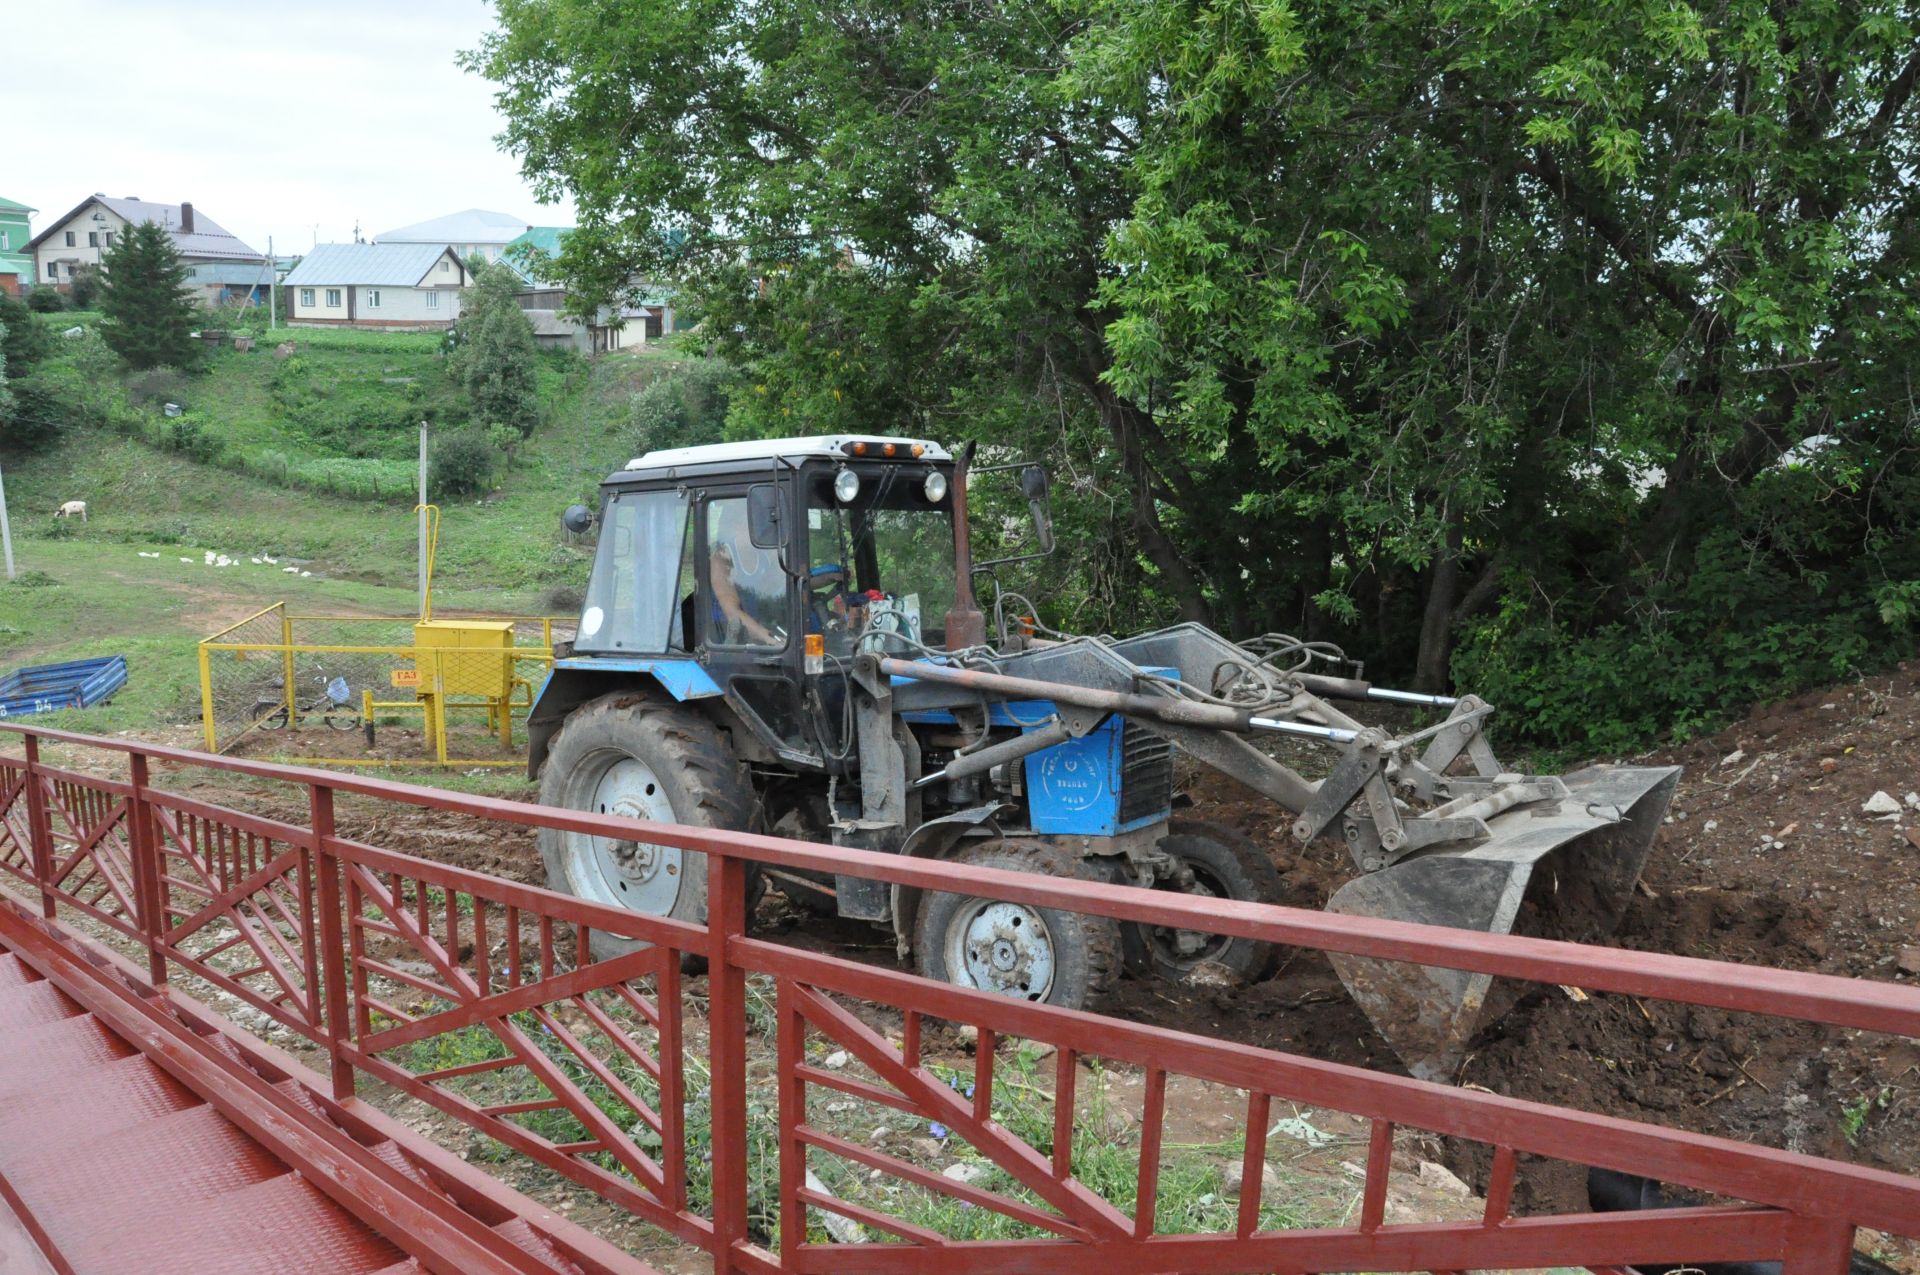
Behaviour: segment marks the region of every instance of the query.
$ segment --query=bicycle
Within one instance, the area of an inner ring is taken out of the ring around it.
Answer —
[[[323,692],[308,703],[296,705],[300,721],[307,721],[317,714],[325,725],[343,733],[358,729],[362,724],[362,715],[349,684],[342,675],[327,679],[321,673],[317,679],[323,681]],[[251,720],[263,730],[285,729],[289,722],[288,707],[284,697],[257,698],[250,713]],[[284,687],[284,680],[275,678],[275,686]]]

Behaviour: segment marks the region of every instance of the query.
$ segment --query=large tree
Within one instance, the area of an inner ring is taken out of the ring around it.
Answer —
[[[103,255],[99,303],[103,316],[101,332],[109,347],[135,370],[160,366],[191,367],[199,361],[202,349],[193,334],[204,314],[187,288],[188,271],[169,234],[159,223],[147,222],[129,227]]]
[[[1070,515],[1102,525],[1095,586],[1059,595],[1100,621],[1184,612],[1240,630],[1277,627],[1360,637],[1428,686],[1444,682],[1459,638],[1474,671],[1521,687],[1601,642],[1613,663],[1592,694],[1632,699],[1635,673],[1707,687],[1730,660],[1755,667],[1740,694],[1809,673],[1824,644],[1842,669],[1920,609],[1915,429],[1906,372],[1920,343],[1913,293],[1918,37],[1911,7],[1883,0],[1812,6],[1745,1],[1589,0],[1519,6],[1470,0],[1268,3],[1251,0],[1061,0],[1045,5],[665,1],[635,10],[574,0],[500,0],[501,29],[471,61],[499,83],[509,145],[544,189],[572,194],[583,217],[559,264],[587,296],[612,297],[634,276],[680,280],[747,383],[734,406],[741,427],[902,427],[1051,451],[1070,466]]]

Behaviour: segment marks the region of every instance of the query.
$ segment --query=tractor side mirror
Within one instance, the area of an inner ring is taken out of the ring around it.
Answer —
[[[772,484],[760,484],[748,488],[748,529],[750,542],[755,548],[772,549],[784,548],[787,542],[786,526],[781,505],[779,488]]]
[[[1022,491],[1028,500],[1036,538],[1042,554],[1051,554],[1055,547],[1055,540],[1048,498],[1049,482],[1046,470],[1038,465],[1029,465],[1021,472],[1020,483]]]
[[[591,529],[594,523],[594,514],[587,506],[575,504],[568,507],[563,513],[561,521],[565,530],[576,535],[584,534]]]

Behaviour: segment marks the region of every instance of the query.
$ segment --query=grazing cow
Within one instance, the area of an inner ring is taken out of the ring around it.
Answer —
[[[1588,1176],[1589,1208],[1596,1213],[1693,1207],[1691,1202],[1668,1195],[1663,1185],[1647,1178],[1592,1166]],[[1674,1261],[1642,1264],[1632,1268],[1646,1275],[1670,1275],[1677,1271],[1699,1271],[1706,1275],[1781,1275],[1781,1263],[1764,1261],[1719,1263],[1686,1263]],[[1893,1269],[1869,1256],[1855,1251],[1850,1262],[1850,1275],[1896,1275]]]
[[[88,507],[87,502],[79,500],[69,500],[61,505],[55,516],[69,518],[78,516],[84,523],[88,521]]]

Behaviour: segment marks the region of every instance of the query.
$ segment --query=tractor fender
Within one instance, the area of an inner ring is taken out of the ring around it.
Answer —
[[[691,659],[607,658],[571,656],[557,660],[535,695],[526,723],[529,745],[528,778],[538,780],[552,739],[568,716],[578,707],[611,692],[630,688],[665,694],[677,702],[722,696],[722,690],[701,665]]]
[[[992,802],[963,810],[921,824],[904,841],[899,853],[911,857],[942,858],[963,840],[998,835],[999,830],[993,823],[994,817],[1010,803]],[[891,892],[891,915],[899,954],[903,959],[911,955],[912,927],[923,891],[916,887],[894,885]]]

